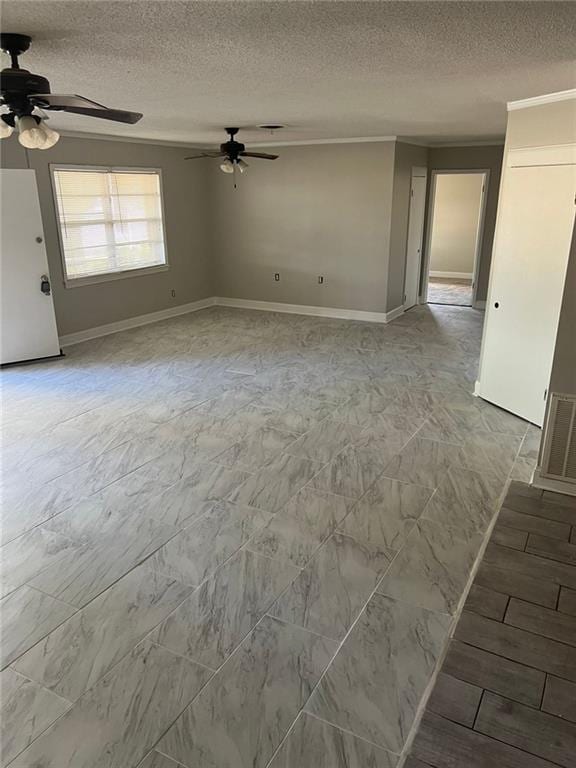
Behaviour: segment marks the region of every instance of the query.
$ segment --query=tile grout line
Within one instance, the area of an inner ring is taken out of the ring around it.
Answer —
[[[325,676],[356,625],[362,617],[369,602],[373,598],[382,579],[379,579],[375,587],[372,591],[360,610],[356,618],[340,642],[335,652],[304,703],[296,715],[290,728],[285,735],[272,755],[265,768],[270,768],[272,762],[284,743],[288,734],[301,713],[305,711],[306,704],[309,702]],[[395,555],[390,562],[386,572],[387,572],[399,553],[395,553]],[[385,573],[382,576],[384,579]]]

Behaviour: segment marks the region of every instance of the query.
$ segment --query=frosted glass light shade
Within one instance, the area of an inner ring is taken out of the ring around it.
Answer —
[[[49,127],[44,120],[41,123],[41,128],[45,136],[45,140],[43,146],[38,148],[44,149],[48,149],[52,147],[59,141],[60,135],[59,133]]]
[[[223,161],[220,165],[220,170],[226,173],[230,174],[234,172],[234,166],[232,162],[227,157],[227,159]]]
[[[38,149],[43,148],[46,140],[46,136],[43,130],[33,117],[26,116],[18,118],[18,123],[19,135],[18,140],[21,145],[29,149]]]
[[[14,129],[9,125],[0,119],[0,139],[7,138],[12,135]]]

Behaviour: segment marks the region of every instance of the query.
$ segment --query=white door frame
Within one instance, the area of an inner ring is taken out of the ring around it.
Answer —
[[[416,304],[420,303],[420,284],[422,269],[424,242],[424,235],[426,200],[426,189],[428,182],[428,168],[425,166],[412,166],[410,180],[410,196],[408,210],[408,219],[406,249],[404,263],[404,280],[403,291],[404,297],[403,304],[406,304],[406,282],[408,274],[408,252],[409,240],[413,202],[413,192],[414,178],[425,178],[424,201],[424,205],[422,213],[422,228],[420,238],[420,251],[417,269]]]
[[[428,303],[428,289],[430,266],[430,256],[436,193],[437,179],[438,175],[469,174],[481,174],[483,178],[483,185],[480,202],[480,209],[476,239],[473,273],[473,283],[472,304],[473,308],[477,303],[478,277],[484,236],[486,205],[490,176],[490,169],[436,169],[431,171],[431,180],[427,223],[426,240],[421,281],[422,291],[420,298],[420,303]]]

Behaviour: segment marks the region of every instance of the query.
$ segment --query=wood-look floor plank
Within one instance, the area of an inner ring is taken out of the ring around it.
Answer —
[[[524,482],[517,480],[512,480],[509,486],[505,500],[506,502],[510,499],[517,498],[523,499],[527,498],[536,499],[542,499],[543,495],[543,491],[533,486],[531,486]]]
[[[465,605],[465,610],[499,621],[503,620],[508,602],[508,596],[477,584],[473,584],[469,592]]]
[[[561,587],[558,604],[558,610],[564,613],[576,616],[576,591],[563,587]]]
[[[565,614],[512,598],[506,612],[505,623],[554,640],[576,647],[576,618]]]
[[[436,768],[558,768],[553,763],[491,738],[473,730],[452,722],[433,713],[427,712],[424,716],[413,744],[412,753],[415,757]]]
[[[576,725],[562,719],[487,692],[483,697],[475,725],[475,730],[489,736],[567,768],[574,768],[574,760],[576,753]]]
[[[441,672],[437,679],[428,702],[428,710],[468,727],[472,727],[476,716],[482,695],[482,688],[471,684],[445,673]]]
[[[576,723],[576,684],[553,676],[548,676],[546,683],[544,695],[542,703],[542,710],[551,714]]]
[[[559,586],[551,582],[536,578],[530,575],[507,569],[484,561],[480,566],[474,583],[492,590],[542,605],[546,607],[555,608],[558,600]]]
[[[524,531],[514,529],[499,523],[494,529],[492,534],[491,541],[502,546],[508,547],[522,551],[525,547],[528,537],[528,533]]]
[[[550,520],[508,508],[505,503],[499,513],[496,528],[501,525],[524,532],[539,534],[564,541],[568,541],[570,534],[570,525],[569,523]]]
[[[418,759],[412,756],[409,756],[404,764],[404,768],[430,768],[430,763],[425,763]]]
[[[534,707],[539,707],[542,697],[546,676],[544,672],[462,642],[451,640],[442,671],[459,679]]]
[[[560,585],[576,589],[576,567],[563,562],[558,562],[526,552],[521,552],[489,543],[485,551],[484,562],[493,564],[506,569],[515,571]],[[530,536],[526,546],[530,546]],[[564,546],[573,546],[567,544]]]
[[[563,643],[535,635],[524,630],[469,613],[464,612],[457,626],[454,637],[464,642],[554,675],[576,681],[576,649]]]
[[[571,525],[576,525],[576,510],[565,505],[541,498],[531,498],[525,497],[515,494],[511,495],[509,493],[504,502],[506,507],[520,512],[550,520],[567,523]]]
[[[576,510],[576,497],[551,491],[543,491],[542,498],[544,502],[557,504],[571,509]]]
[[[530,534],[528,540],[526,547],[526,551],[532,554],[547,558],[558,562],[576,566],[576,543],[571,543],[540,535]]]

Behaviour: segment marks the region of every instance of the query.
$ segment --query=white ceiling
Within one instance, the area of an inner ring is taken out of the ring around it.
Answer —
[[[109,106],[144,112],[144,118],[136,127],[54,112],[51,123],[55,128],[197,144],[216,143],[223,140],[221,128],[226,125],[253,127],[240,136],[248,142],[327,139],[397,135],[435,142],[491,139],[505,134],[506,102],[572,88],[576,86],[576,2],[241,2],[186,2],[135,0],[109,1],[6,0],[2,5],[2,31],[27,33],[34,38],[32,49],[20,60],[23,66],[50,79],[53,92],[77,93]],[[255,124],[282,122],[289,127],[273,136],[254,129]]]

